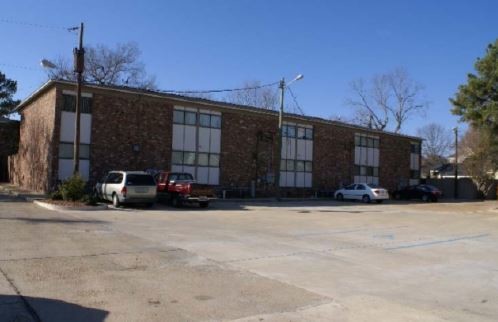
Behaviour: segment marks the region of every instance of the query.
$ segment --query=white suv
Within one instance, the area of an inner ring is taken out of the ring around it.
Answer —
[[[148,173],[141,171],[110,171],[102,181],[98,190],[101,198],[112,202],[115,207],[118,207],[122,204],[129,203],[143,203],[150,207],[156,202],[156,184],[154,178]]]

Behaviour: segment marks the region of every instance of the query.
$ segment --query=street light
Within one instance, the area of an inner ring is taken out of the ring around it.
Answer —
[[[453,130],[455,134],[455,150],[454,169],[454,198],[457,199],[458,197],[458,127],[455,127]]]
[[[77,79],[75,117],[74,149],[73,150],[73,175],[77,175],[79,172],[79,162],[80,140],[80,126],[81,96],[81,90],[83,77],[82,76],[84,69],[84,60],[83,37],[84,25],[82,22],[79,27],[70,28],[70,30],[79,30],[79,46],[73,50],[74,60],[74,72],[77,73]],[[56,65],[48,60],[42,59],[40,63],[42,67],[51,69],[56,68]]]
[[[275,175],[276,195],[278,201],[281,197],[280,182],[280,167],[281,161],[282,139],[282,127],[283,123],[284,103],[284,95],[286,87],[287,87],[294,82],[303,79],[304,76],[302,74],[298,74],[293,80],[286,84],[285,79],[283,77],[279,84],[280,92],[280,103],[279,116],[277,138],[277,156],[276,160],[277,168]]]

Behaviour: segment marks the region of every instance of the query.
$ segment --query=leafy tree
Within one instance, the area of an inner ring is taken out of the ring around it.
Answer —
[[[413,80],[405,69],[398,68],[390,72],[383,74],[374,76],[370,81],[366,82],[362,79],[353,81],[350,86],[354,97],[347,99],[346,103],[356,109],[356,114],[353,122],[358,124],[379,130],[385,130],[391,125],[395,133],[401,132],[402,126],[409,118],[415,114],[424,112],[428,105],[423,99],[423,86]]]
[[[459,146],[459,159],[462,160],[462,167],[467,174],[471,176],[483,198],[487,195],[493,186],[495,173],[498,171],[498,146],[496,136],[492,136],[491,131],[470,127],[463,137]]]
[[[0,116],[11,114],[14,107],[18,105],[20,101],[18,100],[14,100],[13,97],[17,90],[17,81],[12,80],[6,77],[7,76],[0,71]]]
[[[85,48],[85,70],[83,75],[84,81],[104,85],[121,85],[152,89],[156,88],[154,77],[147,75],[144,64],[139,60],[141,52],[135,43],[126,43],[124,44],[117,44],[115,48],[110,48],[101,44],[94,46],[89,46]],[[72,65],[64,58],[60,57],[54,61],[56,67],[48,70],[48,74],[51,79],[76,80],[76,76],[72,69]]]
[[[450,100],[453,105],[452,113],[460,116],[462,121],[469,122],[475,127],[483,128],[494,133],[498,133],[498,38],[494,43],[489,45],[483,58],[478,58],[475,64],[476,74],[469,73],[467,79],[467,83],[459,86],[458,91]]]

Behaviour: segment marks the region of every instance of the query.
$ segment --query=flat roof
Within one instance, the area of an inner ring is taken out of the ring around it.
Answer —
[[[278,118],[279,112],[258,107],[243,105],[220,101],[182,95],[156,90],[145,89],[118,85],[104,85],[88,83],[84,83],[83,86],[90,89],[104,90],[143,95],[159,98],[164,98],[181,103],[195,103],[207,106],[225,109],[230,109],[246,111],[261,114],[272,115]],[[284,116],[291,119],[333,125],[379,134],[383,134],[415,140],[422,141],[422,138],[388,131],[384,131],[373,129],[358,125],[318,117],[301,115],[293,113],[284,112]],[[76,81],[60,80],[49,80],[25,99],[16,107],[15,111],[20,111],[26,106],[34,100],[46,90],[58,84],[76,86]]]

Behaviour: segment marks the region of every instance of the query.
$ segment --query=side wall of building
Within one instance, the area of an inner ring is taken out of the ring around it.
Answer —
[[[54,158],[54,147],[53,143],[54,139],[56,88],[52,87],[27,106],[21,112],[21,116],[19,146],[18,152],[10,157],[9,162],[10,181],[22,188],[41,192],[45,192],[50,190],[52,184],[51,180]]]

